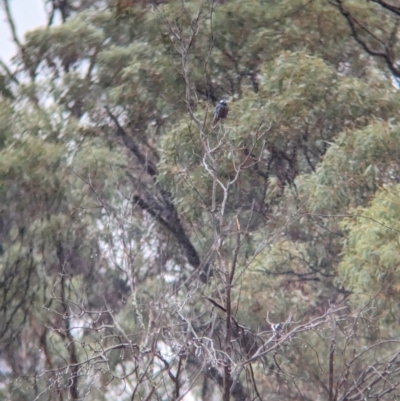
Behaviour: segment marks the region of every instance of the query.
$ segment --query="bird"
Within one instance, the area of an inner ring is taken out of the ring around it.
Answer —
[[[229,110],[229,108],[227,102],[224,100],[220,100],[217,105],[215,109],[213,122],[212,125],[215,126],[221,119],[225,119],[227,117]]]
[[[278,324],[271,324],[271,328],[274,334],[279,334],[279,333],[282,329],[282,324],[280,323],[276,323]]]

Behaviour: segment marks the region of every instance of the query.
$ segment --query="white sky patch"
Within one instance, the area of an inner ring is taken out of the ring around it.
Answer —
[[[400,90],[400,78],[395,77],[392,73],[391,76],[391,82],[394,88],[397,88],[395,89]]]
[[[11,12],[14,22],[19,40],[23,43],[25,33],[47,24],[47,15],[45,9],[45,4],[44,0],[9,0]],[[10,28],[6,19],[6,15],[3,7],[0,7],[0,57],[4,62],[9,63],[14,55],[15,56],[17,52],[17,48],[13,42]]]

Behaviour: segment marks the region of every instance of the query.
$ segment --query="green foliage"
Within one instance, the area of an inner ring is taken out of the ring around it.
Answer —
[[[360,130],[348,130],[340,134],[335,142],[328,150],[315,175],[300,180],[299,185],[311,194],[309,206],[311,210],[319,212],[337,212],[342,213],[348,208],[361,204],[365,205],[377,189],[384,184],[396,182],[398,168],[398,154],[400,145],[399,136],[399,126],[388,122],[378,121]]]
[[[74,65],[83,59],[87,59],[92,55],[105,39],[101,31],[91,24],[90,14],[84,13],[80,13],[75,18],[71,19],[66,23],[49,29],[40,29],[30,32],[26,35],[26,39],[29,44],[26,49],[24,56],[30,68],[36,70],[42,62],[46,63],[49,68],[55,68],[59,62],[63,66]]]
[[[180,372],[203,383],[203,400],[218,397],[209,389],[223,385],[221,364],[228,352],[226,330],[227,288],[231,289],[233,317],[232,367],[240,367],[271,333],[270,322],[282,322],[291,317],[290,329],[324,314],[334,304],[361,308],[337,314],[335,380],[345,376],[362,377],[364,367],[375,366],[376,358],[369,349],[362,361],[350,363],[355,353],[372,344],[381,335],[391,339],[399,334],[393,322],[399,311],[396,304],[383,313],[380,301],[365,305],[367,297],[398,300],[398,245],[400,127],[397,116],[400,100],[379,60],[370,59],[357,44],[336,2],[296,0],[287,1],[235,0],[221,2],[169,1],[150,6],[145,2],[115,1],[105,10],[103,2],[92,0],[75,6],[65,23],[28,32],[18,58],[20,85],[5,76],[0,85],[0,323],[0,350],[10,372],[7,379],[36,377],[0,387],[7,397],[38,400],[42,391],[50,399],[99,398],[144,399],[151,393],[154,399],[179,398],[187,388],[182,384],[180,395],[174,393],[181,380],[172,379]],[[237,382],[243,385],[243,394],[232,390],[233,399],[255,398],[255,382],[260,393],[287,399],[328,399],[326,362],[331,354],[333,323],[328,317],[324,326],[296,334],[264,357],[244,366]],[[379,36],[386,35],[396,24],[394,17],[370,2],[346,1],[344,5]],[[230,110],[227,119],[212,125],[215,102],[227,98]],[[227,271],[236,268],[231,287],[227,283]],[[385,342],[386,352],[395,352],[395,346]],[[366,326],[357,332],[357,318]]]
[[[400,204],[399,199],[400,189],[399,185],[393,185],[382,189],[376,193],[369,206],[349,210],[350,217],[344,219],[341,225],[347,234],[343,254],[343,258],[339,266],[339,278],[346,287],[356,292],[367,293],[371,294],[381,292],[386,296],[397,299],[400,287],[399,280],[399,273],[400,261],[398,252],[399,240],[399,220]]]

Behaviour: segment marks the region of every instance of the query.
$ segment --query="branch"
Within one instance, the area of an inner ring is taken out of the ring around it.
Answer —
[[[197,252],[182,226],[180,222],[175,209],[172,204],[169,204],[169,209],[158,209],[156,205],[151,205],[139,196],[134,196],[133,200],[141,209],[146,211],[170,232],[177,240],[180,245],[184,248],[187,260],[192,267],[198,268],[200,264],[200,259]]]
[[[3,0],[4,7],[6,15],[6,18],[11,30],[12,36],[14,42],[18,47],[21,50],[23,46],[19,40],[13,18],[12,19],[11,11],[9,5],[9,0]]]
[[[334,372],[335,353],[336,347],[336,322],[334,316],[331,316],[331,341],[329,355],[329,401],[333,401],[334,399],[333,394]]]
[[[386,9],[400,16],[400,7],[389,4],[382,0],[370,0],[373,2],[380,5],[381,6]]]
[[[105,109],[111,119],[117,127],[117,136],[121,137],[126,147],[137,157],[139,161],[145,168],[147,173],[153,177],[157,174],[157,170],[153,163],[140,152],[139,148],[134,141],[126,132],[119,123],[118,118],[114,115],[106,105]]]
[[[19,83],[20,83],[15,74],[11,72],[11,71],[8,67],[6,63],[0,59],[0,67],[2,67],[2,68],[7,75],[10,80],[15,81],[13,82],[19,85]]]
[[[154,188],[160,196],[162,203],[156,200],[156,195],[152,194],[148,191],[143,190],[140,194],[133,197],[134,203],[147,212],[153,217],[171,233],[172,233],[179,243],[185,250],[185,254],[189,264],[195,268],[200,267],[200,259],[197,252],[185,231],[179,219],[176,209],[171,200],[171,194],[167,191],[160,189],[155,182]],[[155,181],[157,177],[158,173],[156,166],[148,158],[144,156],[135,142],[126,132],[110,109],[106,105],[105,109],[117,128],[117,135],[121,137],[125,145],[136,157],[145,170]],[[136,179],[128,172],[128,175],[133,182]]]
[[[382,58],[393,75],[400,78],[400,69],[395,67],[395,63],[392,59],[390,55],[390,48],[386,45],[383,44],[384,48],[384,51],[380,51],[372,49],[359,35],[357,31],[356,26],[361,27],[364,31],[368,33],[376,40],[380,41],[366,28],[353,17],[348,10],[343,7],[343,0],[336,0],[340,13],[344,16],[347,21],[351,31],[353,37],[359,45],[363,48],[365,52],[373,56]]]
[[[346,307],[342,307],[335,309],[330,309],[322,315],[313,319],[306,323],[296,327],[285,335],[279,333],[279,336],[277,336],[277,332],[258,348],[254,354],[249,358],[240,363],[238,366],[242,367],[252,362],[278,348],[280,344],[294,337],[298,333],[306,331],[310,331],[315,329],[326,322],[331,315],[336,314],[342,310],[346,309]],[[285,322],[284,325],[288,324],[290,322]]]

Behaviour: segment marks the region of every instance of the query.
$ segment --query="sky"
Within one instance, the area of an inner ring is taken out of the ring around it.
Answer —
[[[23,42],[24,35],[26,32],[47,24],[47,19],[45,9],[45,0],[9,0],[12,17],[13,17],[19,39]],[[16,53],[16,48],[11,38],[12,36],[6,18],[3,6],[0,6],[0,59],[5,62],[8,63]]]

